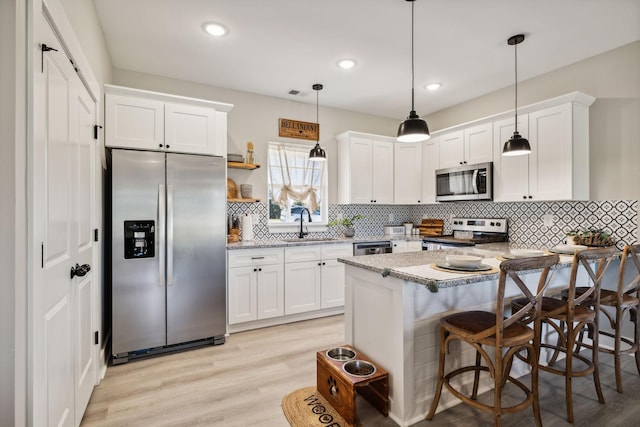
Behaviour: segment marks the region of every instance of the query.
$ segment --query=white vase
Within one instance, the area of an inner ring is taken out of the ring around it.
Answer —
[[[355,231],[354,227],[346,227],[345,225],[343,232],[345,237],[352,237],[355,235]]]

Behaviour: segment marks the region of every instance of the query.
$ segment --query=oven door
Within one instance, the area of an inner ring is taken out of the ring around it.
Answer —
[[[492,200],[492,162],[471,165],[468,165],[452,168],[436,170],[436,201],[454,201],[477,200]]]

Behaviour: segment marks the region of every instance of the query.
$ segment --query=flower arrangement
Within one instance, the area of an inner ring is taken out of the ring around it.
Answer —
[[[566,232],[567,236],[573,236],[574,244],[590,246],[596,246],[600,247],[605,246],[611,246],[615,244],[611,235],[611,233],[602,229],[590,228],[586,229],[582,228],[577,228]]]
[[[353,227],[355,222],[355,221],[366,218],[366,216],[358,214],[355,215],[350,217],[346,217],[335,219],[329,222],[327,226],[332,226],[341,225],[344,227]]]

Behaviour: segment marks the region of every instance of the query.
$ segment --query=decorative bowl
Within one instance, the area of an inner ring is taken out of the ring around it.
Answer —
[[[445,259],[447,263],[454,267],[458,267],[462,268],[469,267],[474,268],[479,266],[483,258],[477,256],[467,255],[456,255],[452,254],[450,255],[446,255]]]

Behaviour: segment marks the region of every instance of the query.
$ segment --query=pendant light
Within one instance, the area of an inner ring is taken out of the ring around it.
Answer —
[[[426,140],[430,138],[429,131],[426,121],[420,118],[415,111],[414,100],[414,4],[415,0],[405,0],[411,2],[411,110],[407,119],[400,124],[397,135],[397,141],[402,142],[417,142]]]
[[[517,111],[518,106],[517,95],[517,45],[524,41],[525,37],[523,34],[518,34],[513,36],[508,39],[508,45],[513,45],[515,54],[515,119],[514,126],[515,126],[513,135],[504,145],[502,155],[507,156],[514,156],[527,155],[532,151],[528,140],[520,135],[517,129],[518,120]]]
[[[315,83],[312,87],[316,92],[316,122],[318,126],[317,135],[317,139],[315,147],[310,150],[309,156],[309,160],[314,161],[326,161],[326,155],[325,150],[320,147],[319,142],[319,136],[320,132],[319,123],[319,104],[318,99],[319,95],[319,91],[323,89],[323,85]]]

